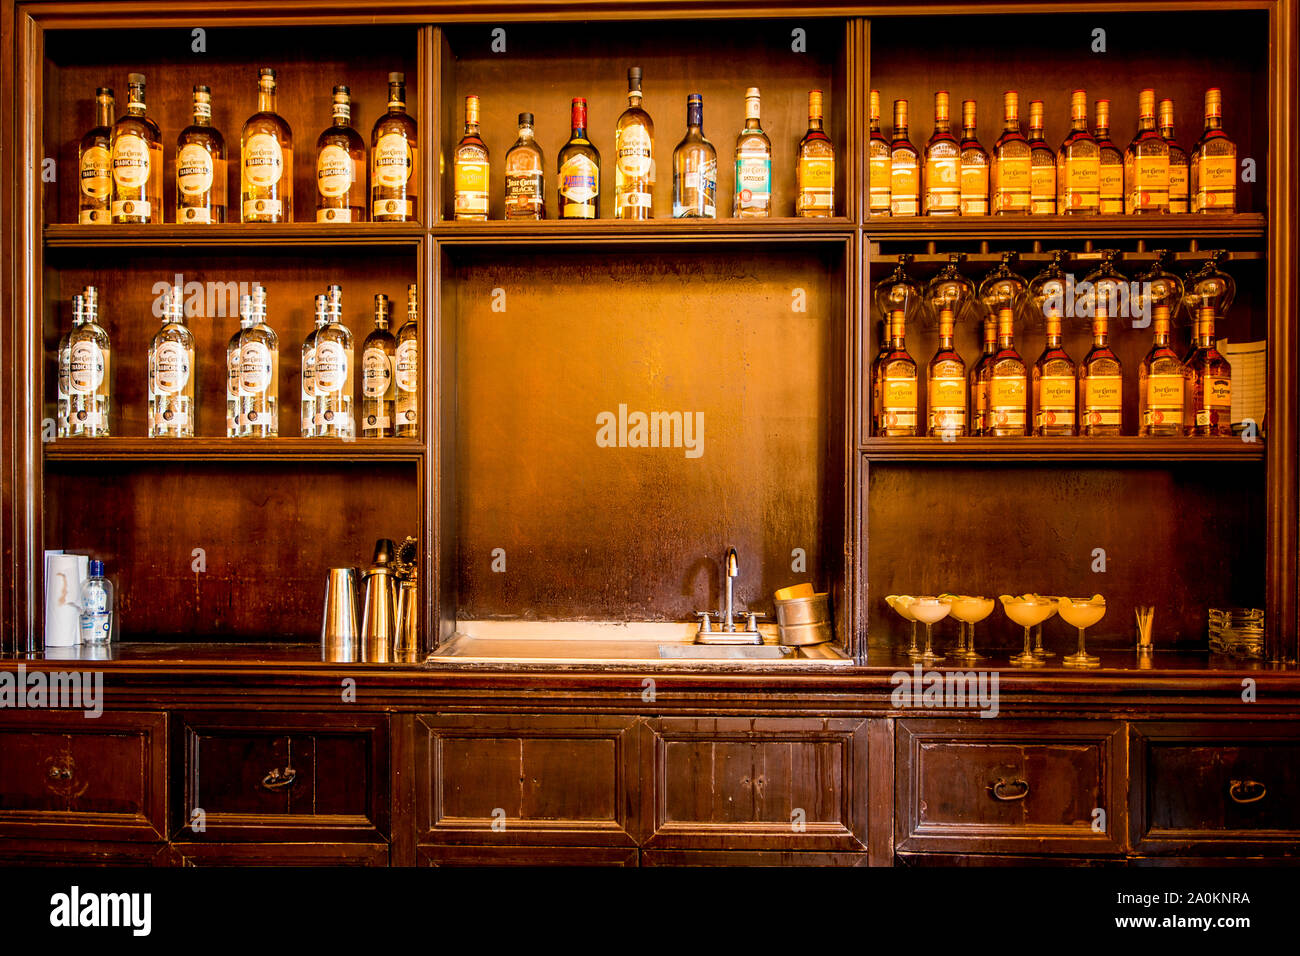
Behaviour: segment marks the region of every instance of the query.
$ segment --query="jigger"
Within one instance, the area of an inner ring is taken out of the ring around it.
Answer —
[[[328,661],[357,661],[360,648],[360,631],[358,626],[357,589],[357,572],[355,568],[329,568],[327,580],[321,639],[323,658]]]

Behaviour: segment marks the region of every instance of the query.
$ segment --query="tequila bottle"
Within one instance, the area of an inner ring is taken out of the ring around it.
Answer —
[[[1021,131],[1018,114],[1019,94],[1015,91],[1005,91],[1004,96],[1004,130],[994,146],[991,163],[992,206],[995,214],[1021,214],[1029,212],[1031,197],[1031,147]]]
[[[387,295],[377,294],[374,299],[374,317],[375,327],[364,340],[362,354],[362,391],[360,417],[363,437],[370,438],[392,437],[394,433],[395,405],[396,396],[395,369],[396,340],[388,330],[390,322],[390,304]]]
[[[1182,362],[1170,344],[1170,310],[1168,305],[1155,305],[1153,319],[1155,341],[1139,366],[1139,435],[1167,437],[1184,435],[1185,370]]]
[[[418,437],[418,427],[419,350],[418,345],[419,312],[418,308],[417,287],[414,283],[408,286],[407,320],[398,331],[396,349],[396,437]]]
[[[109,437],[110,431],[112,353],[109,335],[98,322],[98,289],[88,285],[83,291],[83,322],[72,331],[69,340],[69,374],[68,381],[69,403],[69,435],[85,437]]]
[[[266,292],[264,286],[256,285],[253,290],[252,303],[253,324],[240,332],[240,368],[238,386],[238,419],[240,437],[278,437],[278,337],[267,321],[268,316]]]
[[[869,212],[871,216],[886,217],[890,215],[891,195],[892,160],[889,142],[883,136],[880,123],[880,94],[878,90],[871,90],[869,105],[869,125],[870,199]]]
[[[972,436],[980,436],[984,434],[985,416],[988,406],[988,392],[987,381],[984,372],[997,350],[997,319],[993,316],[987,316],[983,322],[983,347],[981,356],[972,367],[969,378],[969,392],[970,424],[969,431]]]
[[[354,379],[354,352],[352,334],[342,323],[341,287],[331,284],[327,294],[328,323],[317,332],[314,369],[315,405],[315,433],[317,437],[356,438],[353,411]]]
[[[1094,302],[1095,310],[1092,321],[1093,345],[1079,368],[1079,388],[1082,406],[1081,433],[1089,437],[1121,435],[1122,426],[1123,388],[1123,373],[1121,360],[1108,343],[1109,324],[1108,305],[1100,295]]]
[[[939,315],[939,346],[928,366],[927,384],[928,410],[928,435],[946,440],[964,436],[966,432],[966,370],[964,361],[953,346],[954,328],[954,316],[951,308],[942,308]]]
[[[879,359],[873,393],[874,434],[879,437],[916,436],[918,420],[918,376],[916,363],[906,351],[904,313],[901,309],[889,313],[890,344],[884,355]]]
[[[925,148],[923,192],[923,210],[925,215],[960,215],[960,172],[961,154],[959,144],[951,132],[949,108],[949,95],[947,91],[940,91],[935,94],[935,128]]]
[[[82,224],[105,224],[110,222],[113,186],[112,165],[112,128],[114,124],[114,91],[109,88],[97,88],[96,93],[96,124],[80,141],[78,153],[79,188],[79,208],[78,221]]]
[[[1122,214],[1124,210],[1125,171],[1123,154],[1109,138],[1110,100],[1097,100],[1095,107],[1095,138],[1098,144],[1099,162],[1099,213],[1104,214]]]
[[[292,221],[293,175],[293,157],[292,135],[289,125],[275,110],[276,74],[272,68],[260,68],[258,84],[258,109],[244,124],[241,136],[241,218],[243,222],[275,223]]]
[[[1030,213],[1036,215],[1054,215],[1057,210],[1056,203],[1057,181],[1055,152],[1043,138],[1044,108],[1042,101],[1035,100],[1030,102],[1029,116],[1030,176]]]
[[[674,151],[673,218],[716,218],[716,197],[717,165],[716,150],[702,132],[702,95],[692,92],[687,99],[687,132]]]
[[[454,152],[453,165],[454,194],[453,203],[454,218],[459,221],[487,220],[489,208],[489,153],[486,145],[481,138],[479,128],[480,102],[478,96],[472,94],[465,97],[465,120],[463,134]]]
[[[71,328],[61,336],[58,347],[57,358],[57,384],[56,437],[68,437],[70,433],[70,386],[71,364],[71,340],[74,333],[85,321],[84,298],[82,294],[73,296],[73,322]]]
[[[227,163],[223,136],[211,124],[211,92],[208,86],[193,87],[193,122],[178,136],[175,174],[177,191],[176,218],[177,223],[220,223],[226,221],[227,201]]]
[[[653,153],[654,129],[653,121],[643,107],[642,84],[643,75],[640,67],[631,67],[628,71],[628,105],[618,119],[615,131],[616,172],[615,193],[615,219],[653,219],[653,188],[655,181],[655,165]]]
[[[351,125],[350,88],[340,85],[333,88],[332,124],[321,133],[317,140],[315,173],[316,191],[316,221],[321,222],[362,222],[366,220],[366,151],[363,139]]]
[[[316,348],[319,332],[330,322],[326,295],[321,294],[315,297],[315,328],[305,337],[301,354],[301,396],[300,433],[301,437],[316,437],[316,420],[315,416],[316,402],[315,378]]]
[[[893,217],[918,215],[920,210],[920,191],[919,154],[910,141],[908,133],[908,101],[904,99],[894,100],[893,138],[890,143],[891,169],[891,200],[890,213]]]
[[[184,301],[181,286],[173,286],[164,303],[165,314],[163,324],[152,340],[149,352],[149,437],[193,438],[195,430],[195,385],[194,338],[184,322]]]
[[[1027,435],[1028,421],[1027,367],[1014,345],[1013,308],[1006,306],[999,308],[997,315],[998,348],[982,368],[981,375],[987,392],[983,434],[998,437]]]
[[[965,100],[963,104],[963,131],[960,143],[961,155],[961,216],[985,215],[989,214],[989,186],[990,182],[989,155],[977,139],[977,109],[975,100]]]
[[[1046,342],[1044,350],[1036,362],[1032,374],[1034,421],[1033,434],[1037,436],[1074,436],[1076,432],[1076,366],[1062,346],[1062,320],[1059,309],[1052,305],[1046,312]]]
[[[1156,129],[1155,94],[1154,89],[1143,89],[1139,97],[1139,129],[1125,154],[1125,212],[1131,214],[1167,213],[1169,209],[1169,146]]]
[[[505,155],[504,216],[507,220],[540,220],[545,218],[544,156],[534,134],[534,115],[526,112],[518,114],[518,139]]]
[[[228,438],[239,437],[241,433],[240,426],[240,396],[241,336],[243,330],[250,328],[256,321],[253,310],[253,300],[251,295],[242,295],[239,302],[240,326],[232,335],[228,342],[226,351],[227,365],[227,373],[226,434]]]
[[[387,112],[378,118],[372,130],[371,149],[371,219],[377,222],[415,221],[418,196],[418,146],[417,123],[406,111],[405,73],[393,72],[388,74],[388,95]],[[485,166],[484,171],[484,196],[487,190]],[[483,218],[487,218],[485,201]],[[483,157],[486,163],[486,146]]]
[[[1215,343],[1215,315],[1212,306],[1202,306],[1197,313],[1195,322],[1193,348],[1184,364],[1187,383],[1188,414],[1185,418],[1184,428],[1186,435],[1207,436],[1231,436],[1231,366],[1218,350]]]
[[[1071,95],[1071,130],[1060,148],[1057,166],[1057,212],[1068,215],[1082,215],[1097,214],[1100,210],[1100,146],[1087,129],[1087,95],[1085,90],[1074,90]]]
[[[600,188],[600,153],[587,137],[587,102],[585,98],[573,98],[571,105],[571,136],[561,149],[557,159],[558,171],[559,219],[597,219]]]
[[[801,217],[832,217],[835,212],[835,160],[833,144],[823,129],[823,94],[821,90],[811,90],[808,99],[809,126],[799,146],[796,173],[796,214]]]
[[[1186,152],[1177,141],[1174,134],[1174,105],[1172,99],[1163,99],[1159,105],[1159,128],[1162,139],[1168,144],[1169,156],[1169,176],[1168,181],[1170,213],[1186,213],[1190,211],[1189,192],[1189,160]]]
[[[745,125],[737,137],[735,156],[735,188],[732,215],[736,218],[765,218],[771,215],[771,169],[772,149],[770,139],[760,126],[760,92],[758,88],[750,88],[746,90],[745,107]]]
[[[1203,135],[1194,148],[1190,163],[1191,173],[1190,186],[1192,213],[1235,213],[1235,189],[1237,173],[1236,147],[1221,128],[1222,97],[1220,89],[1212,88],[1206,91],[1204,107],[1205,115]]]
[[[133,224],[162,222],[163,153],[159,128],[154,121],[146,116],[145,91],[145,76],[133,72],[129,77],[127,112],[115,122],[111,141],[113,192],[111,215],[113,223]]]

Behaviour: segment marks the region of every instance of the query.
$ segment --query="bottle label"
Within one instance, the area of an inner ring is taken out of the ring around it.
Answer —
[[[485,216],[488,212],[489,197],[488,188],[489,164],[485,161],[477,160],[463,160],[456,163],[454,171],[454,210],[457,215],[472,216]]]
[[[264,188],[273,186],[280,181],[283,171],[283,153],[278,139],[271,133],[261,132],[250,136],[244,149],[243,162],[246,182],[254,186]]]
[[[989,189],[989,170],[986,163],[963,163],[961,167],[961,189],[960,210],[962,215],[987,215],[989,211],[988,193]]]
[[[735,178],[738,208],[742,210],[757,211],[766,211],[770,204],[771,182],[771,159],[769,154],[762,150],[748,151],[737,151],[736,159]]]
[[[1050,215],[1056,213],[1056,178],[1054,166],[1040,164],[1031,166],[1031,214]]]
[[[919,190],[917,161],[912,153],[897,150],[891,160],[891,214],[896,216],[918,215],[918,198]]]
[[[316,218],[317,222],[352,222],[352,212],[350,208],[328,208],[326,209],[318,209]]]
[[[1006,158],[994,163],[995,196],[994,201],[995,212],[1025,212],[1029,211],[1031,192],[1031,165],[1029,156]]]
[[[799,174],[800,208],[805,211],[816,210],[833,211],[834,178],[835,174],[834,159],[830,157],[800,157],[798,169]]]
[[[349,152],[337,145],[327,145],[320,152],[317,159],[316,177],[319,194],[324,197],[334,199],[344,196],[349,190],[354,182],[353,162]]]
[[[178,342],[163,342],[156,348],[154,359],[154,393],[177,394],[181,392],[189,381],[192,363],[192,353]]]
[[[965,407],[965,391],[966,385],[964,376],[945,376],[931,377],[928,387],[929,424],[931,429],[950,429],[964,425]]]
[[[418,343],[414,340],[406,340],[399,345],[396,352],[396,382],[399,389],[405,392],[413,393],[417,390],[418,382]]]
[[[239,393],[246,395],[259,395],[265,392],[271,383],[273,369],[272,356],[269,349],[263,342],[245,342],[241,348],[240,360]]]
[[[989,383],[988,406],[986,413],[986,427],[1011,428],[1024,428],[1026,421],[1026,381],[1024,376],[993,378]]]
[[[112,146],[112,158],[113,178],[118,188],[139,189],[148,182],[150,174],[150,150],[147,142],[139,135],[128,133],[116,137]]]
[[[915,427],[917,423],[917,413],[918,391],[916,378],[885,378],[882,393],[882,410],[885,427],[898,428]]]
[[[564,217],[569,218],[595,218],[596,210],[594,201],[599,193],[599,170],[591,158],[583,154],[575,154],[567,159],[560,170],[560,192],[569,202],[564,209]]]
[[[302,395],[304,399],[310,401],[315,394],[315,373],[316,351],[314,346],[303,350],[301,378],[302,382]]]
[[[93,209],[89,210],[80,210],[78,221],[81,224],[106,224],[111,222],[111,215],[110,210],[102,209]]]
[[[1122,420],[1122,376],[1090,376],[1085,379],[1084,400],[1085,423],[1089,425],[1120,425]]]
[[[1063,187],[1062,192],[1063,208],[1061,212],[1069,211],[1082,212],[1098,212],[1100,205],[1100,159],[1095,157],[1067,157],[1063,159]]]
[[[204,206],[187,206],[189,207],[178,208],[178,222],[201,224],[210,224],[213,220],[211,210]]]
[[[1124,168],[1121,163],[1099,163],[1099,205],[1101,214],[1123,214]]]
[[[244,221],[255,221],[259,219],[278,217],[282,215],[282,202],[278,199],[251,199],[243,202],[242,207]]]
[[[633,179],[643,179],[649,176],[652,164],[652,142],[648,131],[641,125],[632,125],[618,131],[616,147],[618,172],[625,177]]]
[[[392,361],[382,348],[373,347],[365,350],[363,355],[362,382],[363,395],[373,398],[383,397],[388,391],[393,378],[393,370]]]
[[[870,160],[870,207],[873,212],[884,212],[890,209],[892,170],[892,162],[888,151],[875,152],[874,147]]]
[[[1184,398],[1184,376],[1180,374],[1160,374],[1147,377],[1147,406],[1144,412],[1145,425],[1171,424],[1181,426],[1183,422]]]
[[[112,183],[112,157],[108,149],[102,146],[91,146],[82,153],[80,164],[80,188],[83,195],[89,198],[100,200],[110,197]]]
[[[1215,426],[1229,423],[1231,415],[1231,377],[1216,376],[1208,378],[1204,384],[1203,407],[1196,410],[1196,426]]]
[[[1072,375],[1064,376],[1043,376],[1038,383],[1039,391],[1036,425],[1040,427],[1051,426],[1070,426],[1075,423],[1076,407],[1076,381]]]
[[[402,219],[409,220],[414,218],[414,204],[412,200],[390,199],[374,201],[372,207],[372,217],[378,220],[382,217],[398,217]]]
[[[1188,212],[1189,192],[1189,167],[1182,163],[1171,163],[1169,167],[1168,189],[1169,195],[1170,213]]]
[[[505,178],[505,198],[507,205],[514,205],[524,208],[535,208],[540,205],[540,201],[543,195],[544,177],[541,170],[529,170],[520,172],[507,172]]]
[[[399,132],[390,132],[380,136],[378,141],[372,151],[373,160],[372,185],[386,188],[399,189],[407,183],[414,171],[414,156],[406,136]],[[483,189],[486,193],[487,164],[483,162]]]
[[[204,147],[198,144],[190,143],[181,148],[178,154],[176,164],[176,181],[180,193],[189,197],[200,197],[212,188],[214,177],[214,167],[212,154]]]
[[[1169,199],[1169,168],[1168,155],[1162,156],[1141,156],[1136,158],[1133,164],[1133,181],[1131,185],[1130,197],[1133,209],[1155,209],[1167,206]]]
[[[1198,181],[1197,202],[1200,209],[1226,210],[1231,211],[1235,206],[1236,154],[1223,156],[1207,156],[1203,155],[1198,158]]]
[[[960,156],[932,157],[926,160],[926,186],[925,207],[927,212],[956,212],[960,207]]]
[[[74,344],[70,349],[69,383],[72,392],[89,395],[95,393],[105,379],[105,357],[99,346],[94,341],[81,341]]]
[[[317,394],[322,395],[337,391],[345,387],[348,371],[348,362],[346,353],[339,342],[327,341],[317,344],[314,371],[314,382]]]

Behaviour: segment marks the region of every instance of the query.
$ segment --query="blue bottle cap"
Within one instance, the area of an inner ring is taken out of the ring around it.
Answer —
[[[102,577],[104,573],[104,562],[100,560],[95,560],[93,559],[89,561],[89,575],[95,577]]]

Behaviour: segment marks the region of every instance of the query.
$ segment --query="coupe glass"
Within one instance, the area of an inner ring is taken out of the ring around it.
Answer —
[[[984,620],[992,613],[995,603],[993,599],[979,596],[957,595],[951,598],[951,615],[969,629],[969,635],[965,642],[960,642],[953,658],[970,664],[984,658],[976,653],[974,647],[974,624]]]
[[[1042,666],[1044,661],[1034,654],[1031,642],[1031,629],[1050,617],[1052,604],[1047,599],[1031,594],[1021,596],[1001,595],[1000,599],[1007,617],[1024,629],[1024,643],[1022,653],[1011,658],[1010,663],[1017,666],[1031,667]]]
[[[1034,655],[1042,660],[1056,656],[1054,652],[1046,651],[1043,646],[1042,637],[1043,623],[1039,623],[1034,630]],[[1058,613],[1057,603],[1059,598],[1052,596],[1035,595],[1050,603],[1050,612],[1045,620],[1050,618]]]
[[[907,595],[887,595],[885,600],[904,620],[912,623],[910,641],[907,651],[909,657],[914,658],[918,656],[919,652],[917,641],[917,619],[912,613],[910,609],[915,599]]]
[[[926,596],[915,598],[909,609],[915,619],[926,625],[926,642],[924,652],[914,658],[925,663],[936,662],[944,659],[943,655],[936,654],[932,648],[932,625],[951,614],[951,603],[939,597]]]
[[[1062,619],[1079,630],[1078,650],[1076,654],[1064,657],[1062,662],[1065,666],[1081,668],[1095,668],[1100,666],[1100,658],[1087,653],[1085,647],[1085,629],[1100,621],[1105,614],[1106,606],[1104,597],[1097,593],[1091,598],[1080,598],[1074,599],[1063,597],[1058,600],[1058,609]]]

